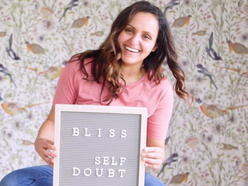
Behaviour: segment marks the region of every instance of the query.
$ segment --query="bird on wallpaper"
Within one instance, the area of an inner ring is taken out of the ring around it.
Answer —
[[[232,43],[229,39],[227,42],[229,46],[229,52],[233,52],[237,54],[244,55],[244,54],[248,54],[248,48],[242,44],[240,43]]]
[[[14,103],[9,103],[5,102],[1,104],[2,107],[4,111],[8,114],[12,116],[16,115],[25,110],[26,109],[18,106]]]
[[[165,146],[166,146],[170,138],[170,136],[168,136],[165,140]]]
[[[222,115],[227,113],[227,110],[223,109],[221,106],[213,104],[209,104],[203,103],[200,107],[201,110],[204,115],[212,119],[218,118],[218,117],[222,116]]]
[[[233,68],[225,67],[216,65],[215,63],[214,65],[215,67],[228,70],[232,71],[237,72],[241,75],[245,77],[248,77],[248,66],[246,67],[246,71],[243,70],[243,72],[241,69]]]
[[[73,22],[72,26],[70,27],[73,28],[80,28],[84,26],[87,26],[88,24],[88,19],[91,17],[88,16],[84,18],[79,18]]]
[[[248,2],[244,4],[244,0],[239,0],[238,3],[238,7],[241,12],[246,14],[247,16],[248,14]]]
[[[168,9],[171,9],[175,6],[179,4],[179,0],[171,0],[165,7],[164,12],[163,12],[166,17],[166,13]]]
[[[185,142],[186,144],[193,149],[198,145],[200,141],[198,137],[196,136],[192,136],[188,138],[185,140]]]
[[[14,85],[16,87],[17,87],[13,79],[11,74],[7,68],[2,65],[4,64],[0,64],[0,72],[4,73],[5,75],[9,76],[9,77],[11,81]]]
[[[238,3],[238,8],[241,8],[243,6],[244,2],[244,0],[239,0]]]
[[[247,175],[248,175],[248,162],[244,162],[241,167],[242,171]]]
[[[20,60],[20,58],[15,52],[12,48],[13,41],[13,37],[11,33],[9,40],[9,48],[6,48],[6,50],[8,54],[8,56],[12,58],[14,60]]]
[[[243,11],[247,16],[248,14],[248,1],[243,7]]]
[[[5,37],[6,36],[6,32],[0,32],[0,37]]]
[[[34,2],[36,3],[35,6],[35,10],[36,8],[37,12],[41,13],[40,14],[43,18],[47,18],[51,16],[53,13],[53,11],[50,7],[42,5],[40,2],[35,0]]]
[[[247,105],[242,105],[230,107],[224,108],[222,106],[214,104],[209,104],[203,103],[200,107],[200,108],[204,115],[212,119],[218,118],[219,117],[229,112],[228,111],[228,110],[232,110],[239,109],[246,107],[248,107],[248,103]]]
[[[52,66],[54,67],[50,67],[46,70],[42,72],[39,72],[39,74],[43,74],[47,79],[52,80],[53,80],[59,77],[62,72],[64,68],[60,66]]]
[[[213,84],[214,85],[216,89],[218,89],[209,71],[207,70],[209,69],[207,69],[200,64],[197,64],[198,72],[203,74],[205,76],[209,77],[209,78],[211,82],[211,84]]]
[[[171,184],[175,184],[180,185],[178,184],[186,183],[188,179],[189,172],[184,173],[186,174],[180,174],[173,176],[173,177],[170,182],[169,185]]]
[[[78,0],[72,0],[65,8],[61,17],[59,20],[60,22],[64,16],[65,17],[67,11],[72,9],[74,7],[78,5]]]
[[[53,80],[59,77],[62,72],[64,68],[61,66],[54,66],[50,67],[44,71],[42,70],[44,69],[37,68],[33,68],[20,66],[18,65],[13,65],[19,68],[22,68],[30,70],[36,72],[40,75],[44,75],[44,77],[50,80]]]
[[[209,57],[210,57],[214,60],[219,61],[217,60],[222,60],[222,59],[218,54],[217,56],[217,52],[213,49],[213,31],[210,35],[209,41],[209,45],[210,46],[206,47],[206,51]]]
[[[159,175],[163,172],[165,167],[168,165],[169,165],[174,162],[177,161],[178,154],[177,153],[173,153],[168,159],[166,159],[164,163],[163,164],[163,165],[158,174],[157,177],[159,177]]]
[[[198,103],[202,103],[202,100],[199,98],[195,98],[195,101]]]
[[[40,103],[27,105],[23,107],[18,106],[16,103],[10,102],[6,102],[4,101],[1,105],[4,111],[8,114],[12,116],[14,116],[26,110],[26,108],[28,108],[38,106],[44,104],[49,104],[47,103]]]
[[[172,27],[180,28],[186,26],[184,25],[189,25],[190,19],[190,18],[193,16],[189,15],[186,17],[180,17],[173,22]]]
[[[32,51],[31,52],[38,55],[46,53],[45,52],[45,51],[40,45],[36,44],[30,44],[30,43],[26,41],[25,44],[26,42],[28,52]]]

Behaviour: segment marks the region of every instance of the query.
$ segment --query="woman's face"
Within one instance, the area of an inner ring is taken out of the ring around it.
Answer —
[[[122,62],[126,65],[142,65],[143,61],[151,52],[155,51],[157,47],[156,44],[159,28],[158,21],[154,15],[150,13],[138,12],[129,23],[123,31],[122,29],[122,31],[118,37],[118,43],[120,47],[121,51],[121,58]]]

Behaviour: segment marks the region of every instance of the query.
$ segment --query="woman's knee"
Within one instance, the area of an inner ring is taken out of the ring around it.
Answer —
[[[19,184],[19,179],[18,179],[20,176],[19,170],[15,170],[17,171],[14,171],[8,174],[1,180],[0,185],[1,186],[15,186]]]
[[[53,174],[53,170],[50,166],[46,165],[44,166],[37,166],[20,169],[14,171],[5,176],[0,183],[0,186],[10,186],[25,185],[29,185],[39,180],[39,181],[43,180],[40,178],[47,178],[48,180],[52,180]]]

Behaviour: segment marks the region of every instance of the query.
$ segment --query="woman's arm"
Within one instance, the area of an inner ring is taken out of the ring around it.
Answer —
[[[53,166],[54,160],[53,158],[57,156],[56,152],[56,148],[54,145],[54,124],[55,112],[55,108],[53,105],[50,113],[45,122],[44,122],[39,130],[35,143],[35,149],[43,160],[51,166]]]
[[[165,159],[165,147],[164,145],[165,141],[163,140],[154,139],[149,137],[147,137],[147,147],[143,150],[142,157],[143,161],[145,162],[145,166],[148,167],[155,169],[159,169],[163,163]]]

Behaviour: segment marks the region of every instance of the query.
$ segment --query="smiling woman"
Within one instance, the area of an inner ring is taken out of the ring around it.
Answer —
[[[164,143],[169,125],[173,107],[173,90],[169,81],[164,76],[162,66],[165,59],[176,80],[175,91],[179,97],[188,100],[190,94],[186,92],[185,79],[184,73],[177,62],[177,56],[168,24],[163,14],[160,9],[146,1],[141,1],[133,4],[122,11],[117,17],[113,23],[109,35],[97,50],[89,50],[79,54],[74,55],[68,63],[62,73],[58,82],[52,108],[48,117],[41,127],[35,142],[35,149],[39,154],[50,166],[41,166],[22,169],[13,172],[8,175],[1,181],[0,186],[13,185],[53,185],[53,172],[52,168],[56,155],[56,148],[54,145],[54,130],[55,104],[108,105],[115,106],[146,107],[148,111],[147,126],[147,146],[142,153],[141,157],[144,162],[145,166],[155,169],[159,169],[165,159],[165,154]],[[165,185],[153,176],[146,173],[145,178],[145,186],[160,185]],[[91,172],[87,168],[85,174]],[[110,136],[114,132],[110,131]]]

